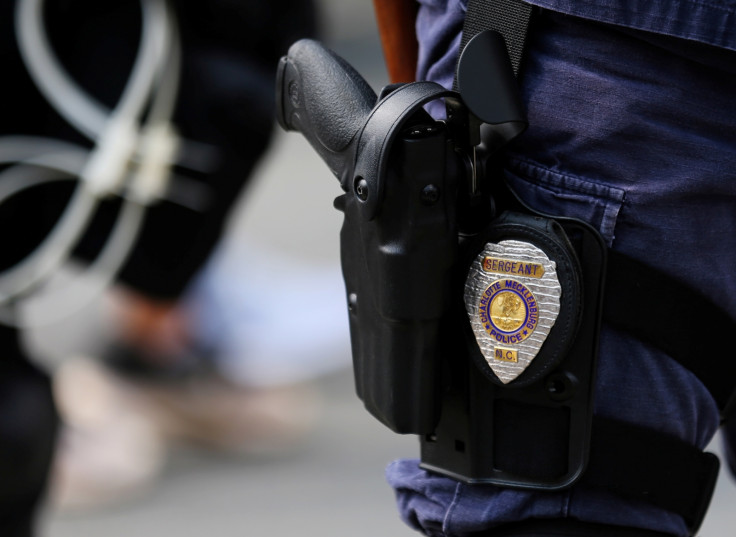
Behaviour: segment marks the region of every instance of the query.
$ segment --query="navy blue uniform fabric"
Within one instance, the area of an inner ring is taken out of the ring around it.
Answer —
[[[591,1],[532,1],[547,8],[536,17],[520,81],[531,127],[509,150],[507,176],[511,185],[531,206],[543,212],[582,218],[597,227],[611,247],[655,267],[702,291],[736,317],[736,274],[736,108],[736,52],[735,2]],[[421,470],[415,460],[397,461],[387,469],[387,478],[396,491],[403,520],[429,535],[465,535],[522,519],[570,517],[580,520],[631,526],[685,536],[688,530],[679,516],[645,504],[626,501],[599,490],[577,486],[565,492],[539,493],[463,484]],[[719,426],[718,409],[702,383],[659,350],[604,325],[594,413],[663,431],[704,448]],[[416,25],[420,44],[419,77],[451,86],[464,12],[464,1],[423,0]],[[693,311],[691,338],[728,337],[709,333],[707,317]]]

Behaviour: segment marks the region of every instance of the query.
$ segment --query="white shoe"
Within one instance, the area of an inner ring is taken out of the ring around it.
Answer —
[[[54,377],[55,396],[62,420],[62,427],[50,481],[50,501],[55,508],[66,510],[87,509],[134,498],[151,486],[158,476],[164,464],[166,450],[164,440],[152,418],[139,410],[130,395],[113,382],[100,365],[88,360],[73,360],[61,366]]]
[[[64,426],[59,443],[50,485],[50,500],[53,508],[67,510],[90,509],[134,498],[150,489],[162,472],[168,449],[178,444],[195,445],[218,452],[248,456],[282,456],[292,453],[313,429],[320,406],[320,398],[315,389],[306,385],[248,389],[236,386],[212,375],[193,377],[177,382],[161,382],[126,379],[90,359],[76,359],[61,365],[55,377],[55,393]]]

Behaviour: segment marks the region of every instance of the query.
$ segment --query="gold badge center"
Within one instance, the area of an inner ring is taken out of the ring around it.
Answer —
[[[491,318],[494,324],[504,331],[509,332],[515,331],[523,325],[526,317],[526,310],[523,302],[516,294],[507,291],[501,293],[495,297],[491,303],[490,310]]]

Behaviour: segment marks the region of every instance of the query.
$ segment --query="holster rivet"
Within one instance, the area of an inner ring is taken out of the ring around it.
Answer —
[[[423,203],[428,205],[436,203],[440,197],[440,192],[438,187],[433,184],[429,184],[422,189],[421,196],[421,200]]]
[[[368,199],[369,191],[368,184],[366,180],[361,177],[357,177],[355,183],[355,192],[357,196],[361,201],[365,201]]]

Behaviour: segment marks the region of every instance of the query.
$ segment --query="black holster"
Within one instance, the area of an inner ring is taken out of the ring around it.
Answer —
[[[440,404],[439,396],[442,328],[451,302],[451,283],[458,247],[454,197],[456,187],[455,174],[445,172],[457,165],[445,129],[437,126],[419,125],[400,135],[392,148],[391,161],[401,163],[387,168],[384,202],[375,218],[367,220],[360,215],[359,198],[349,193],[338,198],[335,204],[345,215],[341,236],[341,259],[348,300],[354,370],[357,393],[371,413],[393,430],[400,433],[422,433],[432,431],[439,418]]]
[[[508,193],[495,153],[525,126],[503,40],[485,34],[478,50],[471,42],[465,49],[483,52],[471,57],[505,68],[505,75],[478,82],[490,90],[492,106],[481,105],[471,113],[458,94],[426,81],[386,88],[377,99],[359,75],[338,56],[310,41],[296,42],[279,66],[278,118],[284,128],[300,130],[337,176],[345,192],[334,205],[346,215],[341,234],[341,257],[350,317],[352,350],[357,392],[370,412],[393,431],[421,435],[424,466],[460,479],[542,488],[566,487],[581,475],[587,456],[604,250],[598,235],[582,222],[555,220],[530,210]],[[564,278],[561,320],[553,329],[530,371],[508,385],[500,383],[479,353],[477,339],[468,333],[469,320],[461,299],[470,262],[486,242],[501,240],[506,236],[533,243],[557,263]],[[528,467],[495,455],[506,443],[532,440],[559,464]],[[449,116],[439,122],[428,115],[424,104],[444,98]],[[493,424],[517,423],[501,435]],[[519,421],[520,416],[536,417]]]

